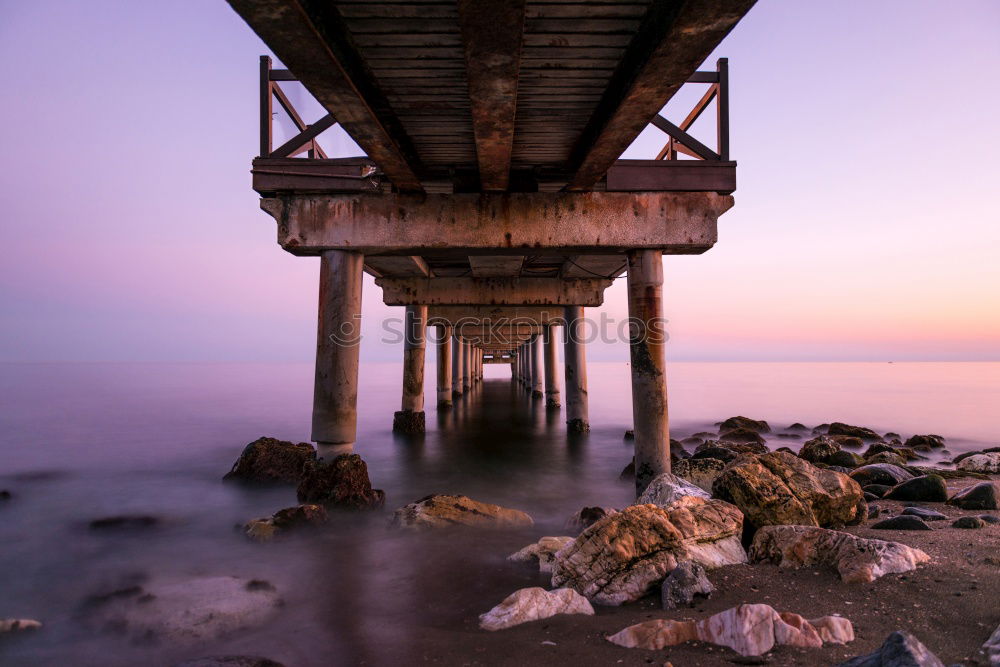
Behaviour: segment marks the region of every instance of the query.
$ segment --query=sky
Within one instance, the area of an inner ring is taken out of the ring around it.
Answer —
[[[990,0],[949,3],[920,0],[761,0],[705,63],[709,70],[720,55],[730,59],[732,156],[739,162],[736,206],[719,220],[719,244],[702,256],[665,257],[665,305],[672,360],[904,361],[909,360],[1000,360],[1000,128],[1000,3]],[[257,144],[257,58],[268,50],[223,0],[136,1],[0,0],[0,55],[6,77],[0,121],[0,361],[311,361],[315,351],[318,259],[293,257],[277,247],[274,220],[259,210],[248,172]],[[365,280],[363,361],[399,361],[401,347],[378,340],[384,318],[400,317],[400,309],[383,306],[378,288]],[[587,316],[626,317],[624,278],[607,291],[605,306]],[[623,157],[652,157],[665,140],[658,130],[648,129]],[[625,343],[591,344],[591,360],[627,361]],[[323,138],[334,154],[357,154],[352,142],[342,134]],[[697,92],[688,91],[666,107],[675,123]]]

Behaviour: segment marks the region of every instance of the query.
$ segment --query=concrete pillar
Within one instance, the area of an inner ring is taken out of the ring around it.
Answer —
[[[635,448],[636,491],[639,495],[654,477],[670,470],[669,433],[665,368],[665,336],[662,303],[662,252],[654,250],[637,250],[628,252],[628,294],[630,325],[629,330]]]
[[[453,337],[452,350],[452,389],[453,395],[463,395],[463,385],[462,381],[464,356],[463,353],[463,343],[460,336],[456,335]]]
[[[546,407],[551,408],[559,408],[561,403],[558,370],[558,360],[556,338],[556,326],[549,325],[545,328],[544,339],[544,372]]]
[[[541,334],[536,334],[533,338],[531,344],[531,359],[532,363],[531,378],[531,387],[532,397],[539,398],[543,397],[544,361],[543,338]]]
[[[416,434],[425,432],[424,394],[424,374],[425,366],[427,305],[410,305],[405,307],[404,328],[403,391],[400,411],[394,413],[393,432]]]
[[[587,386],[586,349],[583,339],[583,306],[567,306],[565,310],[566,327],[564,333],[564,360],[567,428],[569,432],[589,432],[589,412]]]
[[[463,376],[462,380],[463,384],[463,388],[466,392],[472,387],[472,366],[471,343],[463,341]]]
[[[451,327],[446,325],[438,325],[437,374],[437,400],[439,408],[452,407],[452,364]]]
[[[321,253],[317,345],[312,423],[312,438],[318,445],[321,455],[339,453],[351,450],[356,439],[357,416],[356,412],[360,340],[360,321],[361,317],[363,254],[339,250],[328,250]]]

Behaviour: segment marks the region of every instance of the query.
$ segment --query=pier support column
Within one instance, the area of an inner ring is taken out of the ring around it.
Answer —
[[[584,310],[582,306],[567,306],[565,310],[566,325],[564,332],[564,366],[566,391],[567,431],[577,433],[589,431],[589,412],[587,386],[586,349],[584,341],[583,322]]]
[[[628,297],[630,322],[629,329],[634,431],[635,435],[635,476],[637,495],[641,493],[656,475],[670,471],[669,431],[665,369],[665,336],[662,303],[662,252],[655,250],[636,250],[628,252]]]
[[[559,408],[561,403],[558,370],[558,358],[556,340],[556,328],[553,324],[545,327],[544,340],[544,372],[546,407],[551,408]]]
[[[427,305],[410,305],[405,307],[404,328],[403,391],[400,411],[394,413],[393,431],[408,434],[420,434],[425,432],[424,394],[424,372],[425,368]]]
[[[439,408],[448,408],[452,406],[452,364],[451,327],[446,325],[438,325],[437,374],[437,403]]]
[[[543,341],[541,334],[534,335],[530,344],[531,348],[531,361],[532,365],[531,374],[531,392],[533,398],[539,398],[543,397],[544,360]]]
[[[359,364],[363,257],[361,253],[338,250],[328,250],[321,253],[317,345],[312,423],[312,440],[316,442],[321,455],[330,454],[334,455],[351,450],[356,439],[358,370]]]
[[[452,345],[452,390],[453,396],[461,396],[463,393],[463,384],[462,379],[464,362],[463,347],[463,343],[460,336],[454,335]]]
[[[463,384],[463,390],[468,391],[472,386],[472,364],[471,343],[463,341],[463,376],[462,380]]]

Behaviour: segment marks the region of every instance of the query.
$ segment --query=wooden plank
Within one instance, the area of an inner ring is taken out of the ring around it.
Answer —
[[[423,258],[419,256],[366,255],[365,260],[365,269],[372,275],[376,277],[431,277],[435,275]]]
[[[378,179],[374,176],[374,165],[366,159],[353,158],[347,159],[333,159],[258,158],[253,161],[252,176],[254,190],[263,195],[268,196],[278,192],[291,192],[311,194],[331,193],[379,192]]]
[[[736,162],[713,162],[689,160],[658,161],[650,160],[619,160],[607,172],[607,192],[663,191],[668,192],[716,192],[720,194],[729,194],[736,190]]]
[[[311,125],[271,153],[268,157],[287,157],[291,155],[305,144],[310,142],[327,129],[337,123],[332,114],[328,114],[315,123]]]
[[[693,151],[701,158],[705,160],[718,161],[721,157],[701,142],[660,115],[656,115],[652,120],[653,125]]]
[[[473,277],[515,277],[519,275],[525,258],[518,255],[470,255],[469,260]]]
[[[230,5],[298,78],[306,88],[338,121],[355,142],[375,161],[398,189],[407,192],[423,192],[418,174],[423,168],[411,141],[364,62],[357,52],[339,14],[331,4],[292,0],[229,0]]]
[[[259,65],[259,111],[260,133],[259,155],[263,157],[271,154],[272,144],[272,85],[270,81],[271,59],[267,56],[260,56]]]
[[[505,191],[508,186],[514,131],[514,122],[517,105],[517,88],[524,28],[525,0],[458,0],[459,21],[462,33],[472,119],[481,187],[483,191]]]
[[[567,188],[571,190],[585,190],[594,186],[614,162],[719,43],[754,4],[756,0],[654,0],[572,153],[573,178]]]

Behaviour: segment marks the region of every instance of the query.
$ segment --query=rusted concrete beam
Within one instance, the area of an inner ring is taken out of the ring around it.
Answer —
[[[613,281],[600,279],[514,278],[379,278],[374,282],[383,289],[383,300],[386,305],[405,305],[417,303],[431,305],[492,304],[499,305],[571,305],[600,306],[603,302],[603,292]]]
[[[428,311],[428,320],[430,324],[446,324],[450,326],[489,326],[531,324],[543,325],[553,321],[560,322],[564,319],[564,309],[560,307],[546,306],[507,306],[485,305],[439,305],[430,307]]]
[[[710,192],[568,193],[532,193],[431,195],[421,196],[397,194],[301,195],[261,199],[261,207],[278,222],[278,244],[295,255],[314,255],[326,249],[348,249],[356,252],[416,255],[440,253],[449,249],[490,250],[492,254],[524,255],[526,249],[559,252],[623,252],[630,249],[656,249],[668,254],[700,254],[717,242],[717,218],[734,205],[733,196]]]

